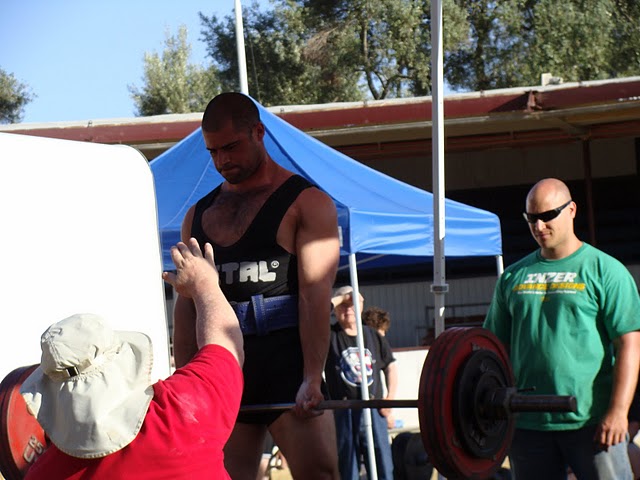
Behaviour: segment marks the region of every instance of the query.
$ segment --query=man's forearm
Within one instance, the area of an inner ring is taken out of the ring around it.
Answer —
[[[640,332],[635,331],[624,335],[617,339],[615,343],[617,348],[614,369],[613,385],[609,407],[609,410],[624,411],[626,415],[632,402],[638,380],[640,363]]]
[[[175,303],[174,310],[173,343],[174,358],[176,367],[179,368],[183,366],[194,356],[197,351],[196,332],[195,334],[196,312],[195,307],[191,299],[180,296],[178,296]]]
[[[328,319],[323,326],[317,319],[309,319],[300,321],[300,334],[304,363],[304,378],[308,381],[318,384],[321,383],[329,346],[330,336],[330,331],[328,325]]]

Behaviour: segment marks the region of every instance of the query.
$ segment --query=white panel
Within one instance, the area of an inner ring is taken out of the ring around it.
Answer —
[[[428,349],[424,348],[394,352],[399,373],[399,382],[396,399],[418,399],[420,377],[428,351]],[[393,414],[396,420],[402,420],[403,424],[402,428],[417,431],[420,429],[419,422],[418,408],[398,408],[393,410]]]
[[[40,363],[39,336],[49,325],[74,313],[91,312],[104,316],[116,330],[141,330],[151,336],[154,346],[154,380],[170,374],[169,352],[154,185],[152,175],[146,159],[135,149],[125,146],[112,146],[0,133],[0,205],[3,228],[0,237],[3,270],[0,282],[2,297],[2,334],[0,338],[0,380],[15,368]]]

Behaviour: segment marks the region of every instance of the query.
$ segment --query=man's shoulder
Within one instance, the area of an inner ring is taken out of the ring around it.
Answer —
[[[511,275],[519,271],[530,267],[535,264],[539,262],[538,249],[521,258],[512,264],[505,268],[504,274]]]
[[[598,261],[601,262],[623,266],[622,262],[613,256],[585,242],[583,245],[582,249],[585,255]]]

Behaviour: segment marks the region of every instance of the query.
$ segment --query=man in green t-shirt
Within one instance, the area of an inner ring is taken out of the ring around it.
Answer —
[[[640,300],[636,283],[625,266],[612,257],[578,239],[573,226],[577,208],[566,185],[558,179],[548,178],[536,183],[527,195],[525,218],[532,234],[540,248],[509,267],[499,279],[484,325],[498,336],[509,351],[518,388],[536,387],[535,394],[574,395],[577,399],[577,411],[573,413],[523,413],[518,416],[516,433],[509,453],[511,465],[518,480],[565,479],[568,466],[581,479],[603,479],[618,480],[633,479],[626,450],[627,414],[634,394],[640,366]]]

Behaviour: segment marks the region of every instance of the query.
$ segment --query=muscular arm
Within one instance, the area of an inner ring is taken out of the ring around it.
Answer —
[[[195,239],[191,238],[185,243],[180,242],[171,249],[172,258],[177,269],[176,273],[165,272],[162,277],[173,286],[183,298],[191,298],[196,313],[195,331],[198,349],[210,344],[220,345],[230,351],[242,366],[244,360],[243,345],[243,339],[235,313],[226,299],[219,286],[218,279],[218,273],[214,263],[213,250],[210,244],[206,244],[203,253]]]
[[[323,371],[329,346],[330,333],[331,295],[339,258],[339,247],[337,217],[334,203],[326,194],[314,188],[306,190],[299,198],[300,204],[300,215],[296,234],[295,247],[298,260],[299,298],[299,328],[304,361],[304,378],[296,399],[296,411],[300,414],[304,408],[307,413],[323,399],[320,388]]]
[[[611,446],[624,440],[628,429],[627,414],[633,398],[638,378],[638,373],[640,366],[640,331],[635,331],[623,335],[613,341],[616,348],[616,356],[614,371],[613,385],[608,409],[596,433],[596,440],[604,446]]]
[[[175,363],[177,368],[184,366],[195,354],[198,349],[196,337],[196,310],[192,299],[178,294],[174,306],[173,329],[173,347]],[[190,236],[194,212],[194,207],[192,207],[185,216],[182,226],[181,237],[183,242],[187,242]]]

